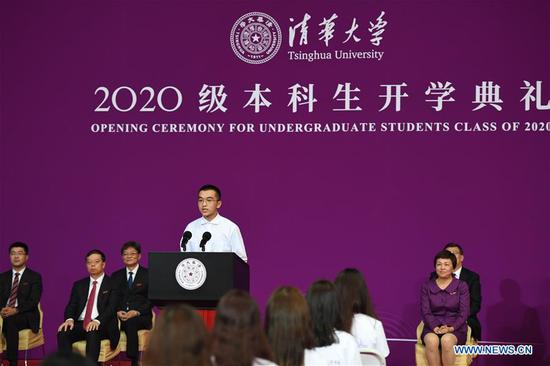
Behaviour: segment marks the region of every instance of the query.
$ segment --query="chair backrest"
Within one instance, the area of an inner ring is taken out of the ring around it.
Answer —
[[[42,312],[40,301],[38,304],[38,309],[40,316],[39,325],[39,329],[42,329],[43,325],[43,310]]]
[[[360,352],[361,362],[363,366],[384,366],[386,365],[385,358],[380,355],[376,350],[369,348],[360,348],[359,350]]]
[[[422,342],[421,335],[423,331],[424,325],[423,321],[420,321],[419,325],[417,327],[416,332],[417,340],[417,344],[423,345],[422,344]]]

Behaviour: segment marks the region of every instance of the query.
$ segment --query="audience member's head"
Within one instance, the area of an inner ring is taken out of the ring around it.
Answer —
[[[340,313],[341,317],[340,321],[337,325],[338,329],[351,333],[351,330],[354,314],[359,313],[367,315],[372,317],[377,318],[368,290],[365,279],[360,271],[354,268],[346,268],[338,274],[335,283],[338,299],[340,306]]]
[[[50,355],[44,359],[41,365],[44,366],[95,366],[96,364],[89,359],[79,354],[70,352],[57,352]]]
[[[442,250],[435,255],[434,260],[434,269],[435,267],[437,277],[442,278],[447,278],[451,276],[453,272],[457,265],[457,259],[455,255],[451,252],[447,250]]]
[[[262,328],[260,313],[256,303],[246,291],[234,289],[225,294],[221,299],[217,307],[216,317],[212,334],[212,352],[217,366],[251,366],[255,358],[260,358],[272,360],[273,358],[269,344]]]
[[[455,266],[455,270],[461,268],[464,257],[464,253],[462,248],[459,244],[451,242],[447,244],[446,244],[444,248],[446,250],[454,254],[457,260],[457,262]]]
[[[151,337],[149,347],[144,356],[143,366],[205,366],[209,364],[209,353],[207,345],[207,333],[203,321],[192,307],[183,304],[165,308],[154,327]]]
[[[310,349],[314,347],[314,341],[311,322],[308,305],[304,297],[299,290],[293,287],[279,287],[271,296],[268,302],[266,313],[265,326],[268,339],[271,345],[276,363],[280,366],[299,366],[303,365],[305,349]]]
[[[315,341],[315,347],[321,347],[328,346],[337,341],[335,327],[340,318],[340,316],[335,287],[333,283],[325,280],[320,280],[313,283],[308,290],[306,297],[308,303],[313,326],[313,330]]]

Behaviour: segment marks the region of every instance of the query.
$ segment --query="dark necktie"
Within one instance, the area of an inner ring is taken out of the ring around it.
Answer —
[[[17,293],[19,282],[19,277],[20,273],[18,272],[15,273],[15,278],[14,278],[10,295],[8,302],[8,307],[15,307],[17,297]]]
[[[128,288],[131,288],[133,283],[133,272],[129,272],[128,284]]]
[[[92,312],[95,298],[97,281],[93,281],[93,286],[88,298],[86,308],[84,319],[84,328],[85,330],[90,322],[91,322],[92,318]]]

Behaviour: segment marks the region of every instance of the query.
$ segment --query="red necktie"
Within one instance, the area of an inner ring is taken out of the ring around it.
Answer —
[[[86,308],[84,319],[84,329],[86,329],[88,325],[92,320],[92,313],[96,291],[96,287],[97,281],[93,281],[93,286],[88,298]]]
[[[17,297],[17,293],[19,282],[19,277],[20,273],[16,271],[14,280],[13,282],[11,291],[10,296],[8,302],[8,307],[15,307]]]

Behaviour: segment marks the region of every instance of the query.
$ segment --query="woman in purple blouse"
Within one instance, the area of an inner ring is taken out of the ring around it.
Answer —
[[[466,283],[454,277],[453,271],[457,263],[456,257],[450,251],[444,250],[435,255],[434,262],[436,276],[423,284],[421,294],[421,313],[424,324],[424,329],[422,333],[422,340],[426,347],[426,356],[430,366],[454,366],[455,356],[453,347],[457,344],[465,344],[467,333],[467,326],[466,321],[468,317],[470,304],[468,287]],[[441,356],[438,350],[441,349]]]

